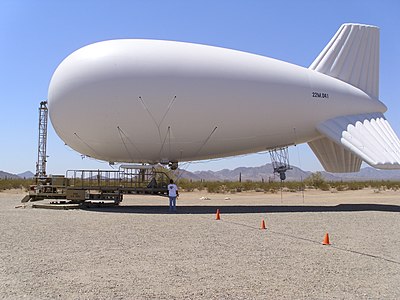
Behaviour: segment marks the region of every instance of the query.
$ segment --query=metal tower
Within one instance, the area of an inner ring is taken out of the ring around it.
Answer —
[[[47,157],[46,153],[47,139],[47,132],[48,114],[47,101],[41,101],[39,109],[39,129],[38,152],[38,157],[36,165],[36,178],[38,179],[46,177],[46,167]]]

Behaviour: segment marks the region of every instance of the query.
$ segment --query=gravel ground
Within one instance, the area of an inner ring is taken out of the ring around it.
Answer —
[[[153,197],[127,196],[120,207],[83,210],[53,210],[25,208],[16,208],[24,194],[13,191],[0,194],[0,297],[7,299],[196,299],[400,299],[400,192],[363,190],[364,191],[338,193],[306,191],[304,200],[300,193],[284,193],[282,201],[279,194],[245,193],[230,195],[183,193],[178,201],[178,214],[167,214],[167,199]],[[325,232],[329,232],[332,245],[324,247],[321,243]],[[221,221],[214,220],[217,207],[221,209]],[[259,229],[262,218],[266,220],[267,230]],[[211,200],[198,200],[203,195]]]

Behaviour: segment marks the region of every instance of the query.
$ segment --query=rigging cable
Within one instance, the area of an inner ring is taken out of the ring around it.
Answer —
[[[200,153],[203,148],[208,142],[213,134],[214,134],[218,127],[216,125],[215,127],[205,140],[201,145],[197,152],[195,153],[194,157],[195,157]],[[177,178],[178,181],[183,174],[183,172],[181,172],[181,173]],[[187,167],[187,168],[191,165],[192,161],[190,161]]]
[[[171,101],[170,101],[166,111],[163,116],[159,124],[158,125],[158,126],[162,126],[161,125],[165,118],[167,114],[171,108],[175,101],[177,97],[175,95],[172,100],[171,98]]]
[[[141,152],[130,139],[125,133],[118,125],[117,128],[119,131],[120,136],[122,141],[123,142],[125,147],[126,147],[126,145],[121,135],[122,133],[125,136],[126,140],[130,141],[129,142],[139,154],[141,157],[142,155],[142,153]],[[130,155],[129,151],[128,152]]]
[[[203,143],[200,147],[198,151],[195,153],[194,157],[195,157],[200,153],[203,148],[207,143],[210,139],[211,137],[217,129],[218,128],[216,125],[215,127]]]
[[[133,161],[133,158],[127,147],[127,146],[122,136],[120,127],[118,126],[117,125],[118,132],[122,142],[127,153],[131,160]]]
[[[97,156],[99,156],[95,150],[87,143],[81,138],[80,139],[79,135],[76,133],[73,134],[83,143],[92,151],[93,151],[93,153]]]
[[[167,132],[162,143],[159,153],[160,158],[161,157],[163,148],[164,148],[165,143],[167,138],[170,133],[170,126],[168,126]],[[170,149],[172,148],[170,147],[169,147]],[[169,141],[170,143],[170,138]]]
[[[162,123],[170,110],[172,107],[177,97],[175,96],[172,98],[167,107],[167,109],[163,115],[160,122],[157,122],[156,118],[153,115],[150,110],[146,105],[142,97],[140,96],[139,95],[139,100],[144,108],[148,113],[155,124],[158,132],[161,145],[160,153],[162,152],[164,143],[163,143],[162,139],[161,130],[160,128]]]

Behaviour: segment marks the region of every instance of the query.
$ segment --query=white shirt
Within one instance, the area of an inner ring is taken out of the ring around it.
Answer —
[[[168,187],[169,196],[171,197],[175,197],[177,196],[177,192],[178,188],[175,184],[169,184]]]

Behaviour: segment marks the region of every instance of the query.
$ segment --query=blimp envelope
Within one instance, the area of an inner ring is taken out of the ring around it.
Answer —
[[[387,108],[379,99],[379,29],[373,26],[357,24],[344,24],[309,68],[299,66],[264,56],[218,47],[183,42],[139,39],[109,40],[89,45],[77,50],[63,60],[54,73],[50,83],[48,97],[50,118],[55,131],[67,145],[84,155],[109,162],[144,163],[171,163],[224,157],[261,151],[303,143],[308,143],[326,170],[333,172],[354,172],[359,170],[362,160],[377,168],[400,168],[400,141],[383,115]]]

